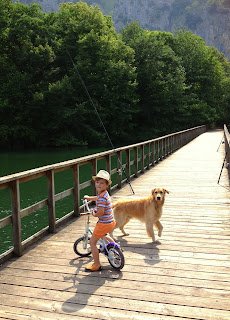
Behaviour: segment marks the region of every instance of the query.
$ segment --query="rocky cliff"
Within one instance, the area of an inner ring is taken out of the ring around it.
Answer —
[[[106,0],[106,2],[102,0],[85,0],[89,4],[98,5],[104,13],[109,14],[112,12],[112,18],[116,29],[119,33],[120,28],[125,26],[132,21],[136,20],[142,28],[152,30],[162,30],[173,32],[177,28],[183,26],[204,39],[207,45],[216,47],[219,51],[224,53],[227,58],[230,59],[230,0],[204,0],[200,1],[186,0]],[[67,2],[70,0],[21,0],[22,3],[29,4],[32,2],[36,2],[40,4],[44,12],[57,11],[61,2]],[[109,13],[107,8],[110,8]],[[71,2],[78,2],[77,0]]]
[[[215,1],[202,0],[204,1],[183,0],[118,0],[114,8],[113,17],[114,24],[117,30],[124,26],[132,21],[136,20],[142,28],[152,30],[162,30],[173,32],[177,28],[183,26],[204,39],[207,45],[216,47],[219,51],[225,53],[226,57],[230,60],[230,0],[224,1],[222,5],[217,5]]]

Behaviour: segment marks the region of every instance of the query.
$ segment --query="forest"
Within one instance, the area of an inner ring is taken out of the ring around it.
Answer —
[[[207,46],[202,38],[198,37],[189,30],[177,29],[174,33],[144,30],[134,21],[121,30],[119,34],[115,31],[111,17],[102,13],[98,7],[89,6],[84,2],[61,4],[59,12],[44,13],[39,5],[33,3],[29,6],[9,0],[0,0],[0,63],[1,67],[0,78],[0,147],[5,148],[29,148],[75,146],[106,146],[108,142],[103,127],[87,94],[86,88],[111,139],[116,146],[120,146],[153,138],[203,124],[212,129],[229,123],[230,113],[230,63],[216,48]]]

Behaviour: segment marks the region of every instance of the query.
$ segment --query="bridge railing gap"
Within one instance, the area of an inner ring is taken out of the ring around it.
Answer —
[[[127,179],[131,180],[157,164],[175,151],[206,131],[206,127],[204,125],[171,134],[151,140],[95,154],[34,169],[6,176],[0,178],[0,189],[9,188],[11,192],[11,215],[0,220],[0,229],[10,224],[12,225],[13,235],[13,247],[0,255],[0,263],[4,262],[14,255],[21,256],[27,247],[48,233],[55,233],[58,226],[74,216],[79,216],[81,208],[80,195],[80,191],[90,186],[92,189],[92,194],[96,194],[95,187],[91,179],[80,183],[80,167],[86,164],[90,164],[93,176],[97,174],[97,164],[99,160],[105,159],[106,163],[105,169],[112,175],[117,175],[117,183],[108,189],[111,194],[118,188],[121,188],[128,180],[122,176],[122,167],[126,170]],[[35,203],[27,208],[20,210],[20,184],[32,180],[40,178],[41,177],[46,177],[47,185],[47,198]],[[21,219],[30,214],[48,205],[48,217],[49,225],[22,242]],[[63,191],[55,195],[55,184],[54,173],[72,169],[73,175],[73,184],[72,188]],[[73,210],[61,218],[57,220],[55,212],[55,202],[68,196],[73,194]],[[111,157],[117,154],[119,160],[116,168],[112,168],[111,161]],[[229,147],[229,134],[226,125],[224,129],[225,135],[225,145]],[[125,155],[125,163],[122,162],[123,158],[123,152]],[[132,151],[133,157],[130,156]]]

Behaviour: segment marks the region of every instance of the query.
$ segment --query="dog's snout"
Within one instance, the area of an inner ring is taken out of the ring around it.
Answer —
[[[157,196],[157,200],[160,201],[161,200],[161,196]]]

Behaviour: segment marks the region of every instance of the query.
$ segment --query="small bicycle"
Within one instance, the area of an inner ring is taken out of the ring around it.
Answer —
[[[103,255],[107,258],[109,262],[112,267],[118,270],[122,269],[124,267],[125,261],[124,256],[119,244],[115,242],[110,242],[106,239],[106,235],[102,238],[104,239],[99,239],[97,243],[99,252],[105,254]],[[91,253],[90,240],[90,236],[92,232],[89,226],[90,222],[90,216],[91,212],[89,208],[88,203],[86,199],[83,199],[83,203],[84,211],[81,215],[87,215],[85,234],[74,242],[73,249],[76,254],[82,257],[86,257],[90,255]]]

